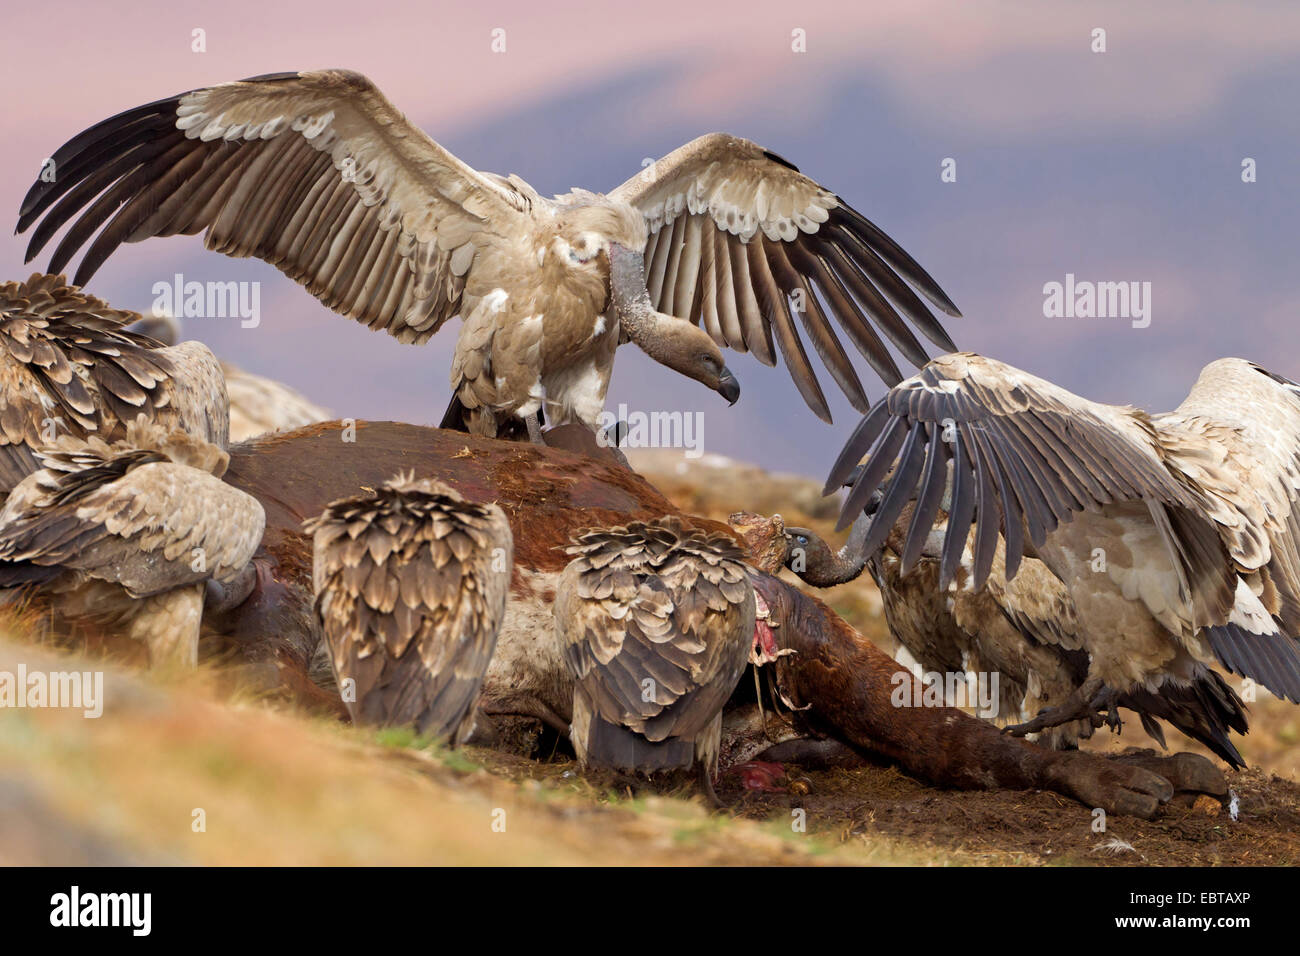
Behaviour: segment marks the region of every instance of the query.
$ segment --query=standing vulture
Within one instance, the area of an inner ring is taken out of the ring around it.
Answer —
[[[853,407],[865,412],[869,402],[830,316],[888,385],[902,377],[879,331],[914,365],[928,357],[904,318],[946,352],[955,346],[914,288],[950,316],[960,313],[931,277],[879,228],[785,160],[747,140],[714,132],[674,151],[606,195],[577,190],[548,201],[519,177],[476,172],[408,122],[366,77],[343,70],[273,74],[188,92],[125,111],[74,136],[50,157],[57,175],[33,184],[20,207],[18,231],[35,227],[27,253],[29,262],[66,223],[73,221],[51,257],[51,270],[61,269],[88,242],[75,279],[84,284],[118,245],[157,236],[204,233],[207,247],[230,255],[260,257],[303,285],[329,308],[410,343],[424,343],[453,315],[463,320],[451,368],[454,397],[448,421],[489,437],[524,420],[536,442],[540,409],[557,425],[576,420],[594,427],[605,398],[617,345],[630,339],[656,360],[735,401],[740,391],[719,347],[751,352],[771,366],[779,351],[807,404],[829,423],[829,408],[796,327],[796,319]]]
[[[126,427],[125,438],[110,445],[94,435],[84,440],[65,435],[52,448],[36,453],[42,467],[17,484],[0,511],[0,589],[34,587],[51,598],[52,611],[62,619],[122,630],[147,646],[151,666],[194,667],[197,661],[200,620],[207,586],[224,599],[228,588],[238,593],[229,603],[234,605],[251,591],[255,574],[250,562],[261,541],[266,518],[258,500],[220,480],[229,460],[226,451],[182,431],[163,428],[141,416]]]
[[[787,527],[785,564],[804,581],[818,587],[830,587],[856,578],[866,567],[879,589],[890,632],[928,673],[997,674],[998,721],[1024,720],[1041,709],[1063,706],[1088,675],[1088,655],[1083,649],[1083,632],[1069,588],[1038,559],[1026,555],[1015,578],[1006,580],[1003,546],[999,543],[984,589],[972,588],[971,547],[965,549],[953,582],[944,591],[939,588],[939,559],[948,519],[942,510],[914,567],[903,575],[901,557],[915,504],[907,503],[879,552],[865,557],[860,546],[875,519],[871,508],[856,520],[847,543],[836,553],[811,529]],[[1166,681],[1156,688],[1137,687],[1117,696],[1114,704],[1136,712],[1149,735],[1166,747],[1160,717],[1237,768],[1245,765],[1228,732],[1248,732],[1247,714],[1239,697],[1218,673],[1198,662],[1187,681]],[[1080,719],[1045,729],[1039,741],[1055,749],[1073,748],[1081,738],[1091,737],[1097,719]]]
[[[39,467],[35,453],[63,436],[84,439],[92,435],[110,443],[124,437],[127,424],[142,414],[165,429],[177,428],[224,450],[228,439],[228,397],[220,365],[207,347],[196,341],[166,347],[125,327],[141,318],[137,313],[117,309],[67,283],[63,276],[35,274],[24,282],[0,282],[0,499],[25,477]]]
[[[473,729],[476,703],[503,621],[513,562],[513,539],[507,519],[499,506],[472,503],[441,481],[397,475],[374,493],[336,500],[305,526],[314,539],[313,581],[317,612],[346,707],[357,724],[410,726],[421,733],[462,743]]]
[[[738,547],[727,534],[686,528],[678,518],[668,517],[619,527],[579,532],[567,552],[575,556],[561,575],[553,606],[563,657],[575,683],[570,737],[581,763],[649,773],[698,765],[704,790],[716,802],[711,780],[717,769],[723,707],[742,675],[753,646],[756,611],[755,592]]]
[[[873,523],[860,546],[861,554],[875,554],[910,501],[916,505],[901,545],[901,574],[908,575],[925,551],[941,507],[949,516],[938,552],[940,589],[946,589],[969,551],[970,587],[984,589],[1001,548],[1005,580],[1014,580],[1026,557],[1037,557],[1066,587],[1075,610],[1079,643],[1089,656],[1088,676],[1070,700],[1018,728],[1022,733],[1090,716],[1125,692],[1189,686],[1215,661],[1295,702],[1300,697],[1300,514],[1300,388],[1244,359],[1220,359],[1205,367],[1185,401],[1173,412],[1158,415],[1090,402],[1022,371],[979,355],[960,353],[938,358],[889,393],[859,424],[832,470],[827,489],[840,486],[868,450],[872,455],[853,481],[840,518],[847,525],[879,491]]]

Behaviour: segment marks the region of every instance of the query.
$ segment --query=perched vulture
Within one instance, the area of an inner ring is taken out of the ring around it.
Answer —
[[[286,431],[335,418],[334,413],[308,399],[295,389],[279,381],[245,371],[222,360],[220,366],[224,376],[229,403],[229,441],[240,442],[268,434]],[[149,315],[132,325],[130,330],[150,337],[168,346],[180,341],[181,327],[179,319],[169,315]]]
[[[1075,610],[1079,645],[1089,656],[1088,677],[1068,702],[1019,727],[1022,732],[1090,716],[1125,692],[1186,686],[1215,661],[1293,701],[1300,701],[1300,535],[1300,388],[1246,360],[1222,359],[1205,366],[1187,398],[1174,412],[1159,415],[1091,402],[1015,368],[972,353],[944,355],[892,390],[859,424],[832,470],[827,489],[840,486],[866,452],[872,455],[855,476],[840,518],[844,526],[876,498],[874,519],[859,548],[867,556],[879,550],[910,501],[915,507],[901,544],[900,573],[909,574],[928,545],[941,508],[949,517],[937,550],[939,587],[945,590],[964,561],[969,563],[969,588],[984,589],[1002,547],[1004,579],[1014,580],[1028,557],[1037,557],[1066,588]]]
[[[398,475],[373,493],[334,501],[305,527],[314,537],[313,581],[317,613],[347,708],[357,724],[411,726],[421,733],[461,743],[473,729],[476,704],[504,615],[513,564],[513,539],[507,519],[499,506],[472,503],[441,481]]]
[[[902,377],[880,334],[918,367],[928,358],[908,323],[946,352],[954,344],[913,287],[949,316],[960,313],[931,277],[879,228],[785,160],[747,140],[715,132],[674,151],[606,195],[576,190],[550,201],[519,178],[474,171],[407,121],[367,78],[352,72],[329,70],[263,76],[184,93],[123,112],[80,133],[52,154],[56,177],[34,183],[21,205],[18,231],[35,227],[27,253],[29,261],[71,220],[50,261],[59,270],[89,243],[75,277],[86,282],[118,245],[157,236],[203,233],[209,249],[269,261],[335,311],[410,343],[424,343],[453,315],[463,319],[452,367],[453,402],[446,421],[489,436],[524,422],[536,442],[540,409],[554,425],[576,420],[594,427],[608,387],[616,346],[629,339],[659,362],[736,401],[740,389],[719,348],[748,351],[770,366],[780,353],[809,407],[829,423],[829,408],[796,326],[796,318],[839,387],[860,411],[870,403],[835,329],[835,322],[888,385]]]
[[[194,341],[166,347],[125,327],[140,318],[136,313],[114,309],[57,276],[35,274],[25,282],[0,282],[0,498],[39,466],[35,453],[63,436],[85,439],[92,435],[110,443],[124,437],[127,424],[142,414],[166,429],[177,428],[224,449],[228,439],[227,394],[220,366],[206,346]]]
[[[0,589],[31,587],[50,598],[51,610],[60,618],[122,631],[147,645],[151,665],[195,666],[205,589],[234,605],[251,591],[255,574],[250,563],[262,537],[266,517],[258,500],[220,480],[229,460],[226,451],[176,429],[169,431],[141,417],[127,426],[124,439],[110,445],[93,435],[84,440],[66,436],[37,455],[42,467],[16,485],[0,513]]]
[[[870,509],[856,520],[848,542],[836,553],[810,529],[788,526],[785,564],[804,581],[818,587],[830,587],[856,578],[865,566],[879,589],[889,630],[926,672],[998,674],[998,721],[1026,720],[1041,709],[1063,706],[1087,678],[1088,664],[1078,614],[1068,587],[1039,559],[1025,556],[1016,577],[1005,579],[1004,551],[1000,543],[984,589],[972,588],[970,547],[965,550],[953,583],[946,589],[939,588],[939,560],[948,517],[942,510],[914,567],[903,575],[900,560],[915,505],[906,505],[879,552],[867,558],[860,547],[875,518]],[[1216,671],[1196,662],[1187,681],[1168,681],[1154,688],[1137,687],[1117,696],[1114,704],[1137,713],[1146,731],[1163,746],[1167,745],[1158,717],[1207,747],[1235,768],[1245,765],[1228,732],[1247,733],[1247,717],[1241,699]],[[1055,749],[1071,748],[1082,738],[1090,737],[1098,720],[1079,719],[1045,729],[1039,741]]]
[[[742,675],[753,647],[756,612],[755,594],[739,548],[727,534],[686,528],[676,517],[578,533],[567,552],[575,556],[561,575],[553,608],[564,660],[575,681],[571,739],[581,763],[649,773],[698,765],[705,790],[714,801],[711,778],[716,773],[723,707]]]

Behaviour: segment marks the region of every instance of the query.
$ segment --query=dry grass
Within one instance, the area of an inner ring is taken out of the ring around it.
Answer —
[[[1300,709],[1271,699],[1253,707],[1254,729],[1240,749],[1258,769],[1233,778],[1244,809],[1238,824],[1219,808],[1171,808],[1154,822],[1117,820],[1104,838],[1091,832],[1088,809],[1049,793],[937,791],[887,766],[807,774],[808,795],[754,796],[727,777],[719,789],[733,813],[709,814],[691,792],[628,795],[611,779],[579,776],[571,759],[532,760],[471,748],[451,754],[398,732],[370,732],[227,690],[229,681],[209,669],[169,682],[97,656],[67,655],[30,643],[30,621],[19,620],[0,630],[0,671],[104,668],[107,700],[102,718],[86,720],[79,711],[0,708],[0,863],[399,864],[963,864],[1300,863],[1300,789],[1269,774],[1295,780],[1300,767]],[[832,533],[833,509],[811,481],[721,469],[638,460],[664,492],[686,508],[723,520],[736,509],[783,513],[789,522]],[[862,579],[831,592],[831,604],[868,636],[892,652],[874,586]],[[1119,743],[1099,735],[1097,747],[1141,744],[1145,738],[1135,721]],[[1133,850],[1097,848],[1113,837],[1133,846]],[[796,833],[790,823],[804,809],[808,832]],[[205,830],[194,831],[194,810],[204,812]]]

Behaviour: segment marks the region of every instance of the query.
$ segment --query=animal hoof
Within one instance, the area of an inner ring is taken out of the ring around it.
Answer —
[[[1160,754],[1150,750],[1127,752],[1111,758],[1113,762],[1139,767],[1167,779],[1177,793],[1207,794],[1221,800],[1226,799],[1228,792],[1227,777],[1215,763],[1201,755],[1184,752],[1168,755]]]
[[[1090,807],[1099,807],[1109,813],[1152,819],[1162,804],[1168,802],[1174,794],[1174,787],[1166,778],[1141,767],[1120,763],[1092,754],[1074,752],[1058,754],[1058,760],[1046,770],[1046,786],[1050,789],[1071,797]]]

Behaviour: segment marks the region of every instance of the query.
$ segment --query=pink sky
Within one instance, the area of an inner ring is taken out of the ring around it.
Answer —
[[[1294,325],[1300,287],[1276,251],[1294,241],[1294,221],[1296,65],[1300,62],[1300,4],[915,2],[887,3],[575,3],[195,2],[53,3],[6,9],[4,151],[0,156],[0,209],[13,216],[42,159],[69,136],[114,112],[186,89],[260,73],[338,65],[366,73],[415,121],[453,150],[473,145],[472,161],[552,187],[609,188],[635,170],[640,158],[716,128],[759,137],[883,225],[929,268],[968,315],[951,329],[959,345],[1002,357],[1105,400],[1174,402],[1205,360],[1237,347],[1299,376],[1300,349],[1276,336]],[[231,264],[190,240],[155,240],[115,253],[91,286],[124,307],[147,308],[149,282],[181,270],[200,278],[259,278],[268,322],[256,337],[216,333],[211,344],[241,364],[285,378],[344,413],[436,421],[446,400],[446,358],[456,334],[450,328],[420,354],[327,314],[297,287],[267,267]],[[708,413],[716,450],[819,475],[853,420],[839,401],[835,428],[821,426],[801,407],[783,371],[736,365],[746,392],[733,410],[637,357],[620,355],[611,404],[665,394]],[[1119,329],[1042,324],[1041,283],[1090,270],[1104,278],[1151,280],[1163,310],[1145,339]],[[594,135],[573,113],[620,82],[616,109]],[[1248,194],[1232,178],[1237,157],[1259,152],[1267,176]],[[5,277],[22,275],[24,239],[4,231]],[[1225,336],[1224,318],[1245,309],[1255,336],[1242,343]],[[938,184],[938,161],[949,154],[963,164],[959,189]],[[509,116],[540,121],[527,140],[507,125],[483,139]],[[1099,57],[1087,49],[1093,27],[1106,28],[1109,52]],[[807,54],[790,51],[794,29],[806,30]],[[506,54],[490,50],[494,28],[506,30]],[[206,53],[191,51],[193,29],[206,30]]]

